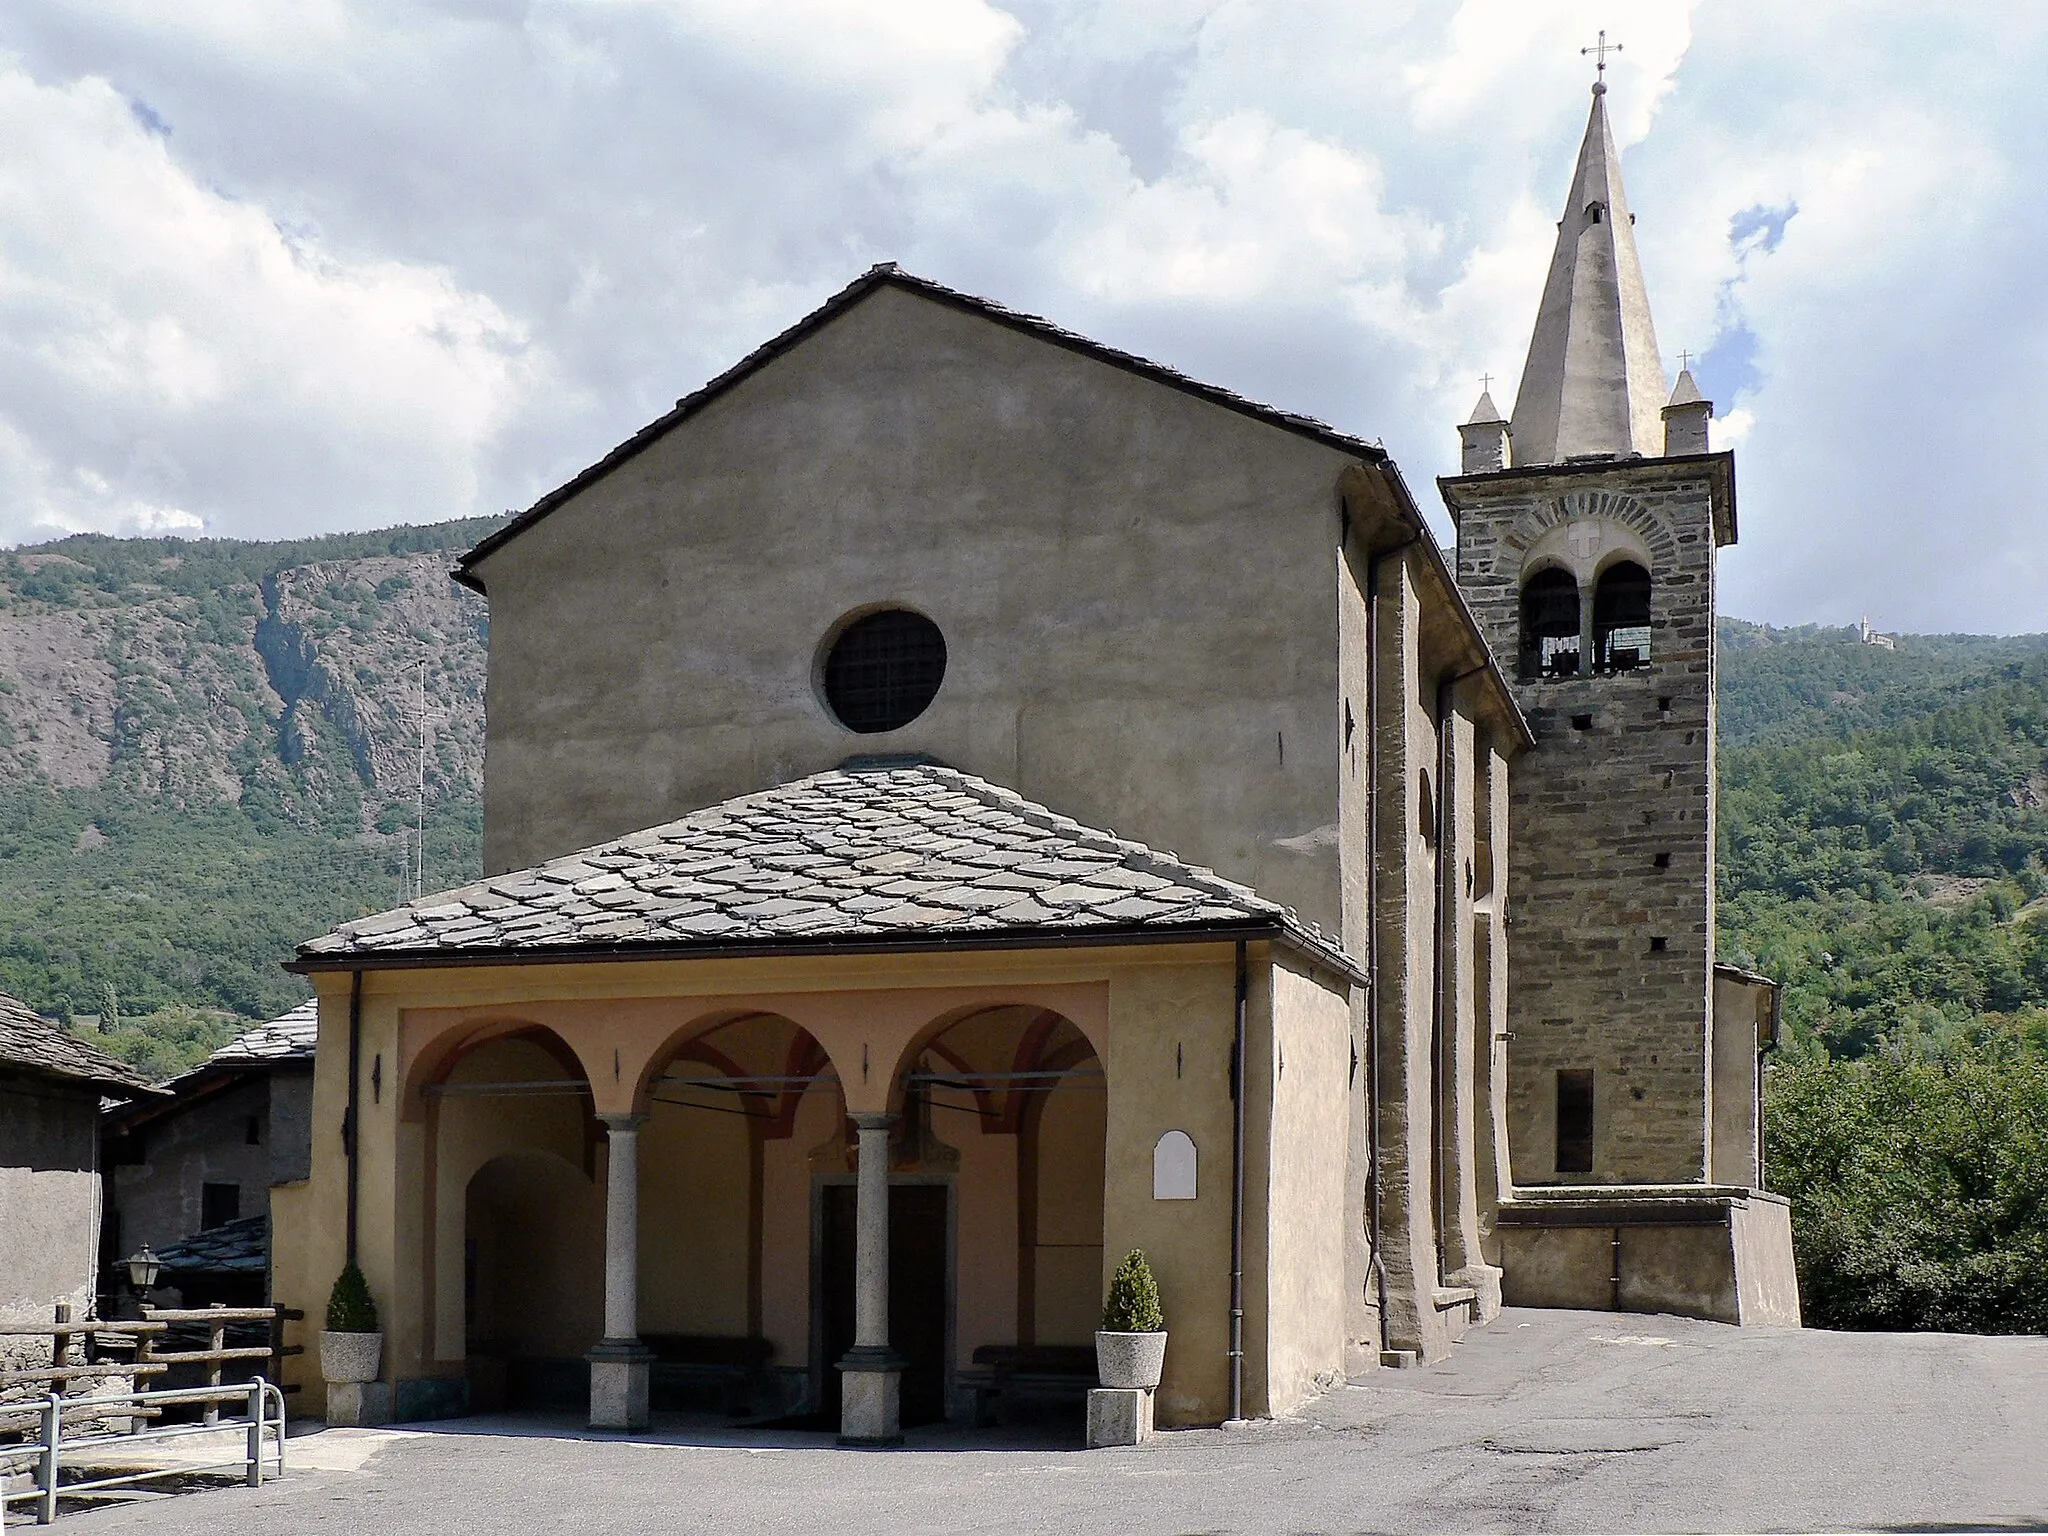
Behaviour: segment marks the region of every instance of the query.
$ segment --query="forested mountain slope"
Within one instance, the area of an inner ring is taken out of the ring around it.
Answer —
[[[260,1018],[289,1006],[304,989],[277,966],[298,941],[342,918],[389,906],[409,892],[422,708],[427,722],[425,880],[428,889],[470,876],[478,866],[486,609],[447,578],[451,560],[497,524],[473,521],[280,543],[81,537],[0,555],[0,986],[43,1011],[97,1022],[110,1013],[145,1022],[114,1041],[131,1057],[167,1069],[193,1056],[229,1026],[218,1014]]]
[[[106,1019],[117,1050],[166,1071],[192,1058],[239,1019],[281,1012],[303,989],[277,966],[299,941],[343,918],[389,906],[410,892],[421,702],[427,722],[425,885],[431,891],[478,871],[486,605],[447,579],[451,560],[496,524],[477,521],[276,543],[83,536],[0,555],[0,988],[91,1029]],[[1955,1032],[1994,1014],[2027,1023],[2048,997],[2048,962],[2034,915],[2048,843],[2048,637],[1903,636],[1895,650],[1863,645],[1847,630],[1779,630],[1723,621],[1723,951],[1784,978],[1794,1026],[1852,1055],[1890,1031]]]
[[[1759,967],[1787,984],[1787,1015],[1799,1032],[1817,1033],[1836,1054],[1859,1055],[1887,1035],[1942,1039],[1976,1027],[1987,1013],[2037,1029],[2048,997],[2048,923],[2040,922],[2048,841],[2048,637],[1901,637],[1895,650],[1858,644],[1853,631],[1775,631],[1723,622],[1720,917],[1723,956]]]

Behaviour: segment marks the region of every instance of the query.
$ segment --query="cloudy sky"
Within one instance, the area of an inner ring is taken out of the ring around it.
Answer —
[[[1387,444],[1425,500],[1486,372],[1509,405],[1587,107],[1585,44],[1604,26],[1622,41],[1610,94],[1662,347],[1690,351],[1740,465],[1742,544],[1723,559],[1725,612],[1783,623],[1856,619],[1913,630],[2048,630],[2048,500],[2040,468],[2048,336],[2048,6],[1914,0],[1410,0],[7,0],[0,39],[0,542],[37,541],[80,529],[273,537],[521,507],[880,259],[1023,309]]]

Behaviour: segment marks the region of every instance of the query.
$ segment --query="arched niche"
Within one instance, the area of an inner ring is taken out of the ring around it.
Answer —
[[[530,1148],[501,1153],[481,1165],[462,1188],[462,1313],[466,1350],[483,1358],[576,1360],[599,1338],[602,1322],[603,1193],[596,1180],[552,1151]]]

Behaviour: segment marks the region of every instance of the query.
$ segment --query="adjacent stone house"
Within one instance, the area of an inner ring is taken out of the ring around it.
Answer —
[[[0,1323],[25,1325],[88,1316],[96,1293],[102,1200],[97,1129],[102,1097],[149,1098],[155,1093],[138,1073],[12,998],[0,994]],[[48,1337],[0,1339],[0,1370],[49,1363]]]
[[[103,1156],[107,1180],[105,1249],[122,1256],[146,1244],[166,1261],[162,1282],[167,1301],[256,1305],[267,1299],[270,1195],[274,1186],[303,1182],[311,1170],[311,1109],[317,1018],[311,1001],[233,1039],[200,1066],[166,1083],[162,1095],[111,1106],[102,1120]],[[187,1243],[202,1234],[216,1234],[203,1243]]]

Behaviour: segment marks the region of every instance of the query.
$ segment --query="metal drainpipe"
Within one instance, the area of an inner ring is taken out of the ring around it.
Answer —
[[[343,1124],[343,1136],[346,1155],[346,1202],[345,1239],[346,1261],[352,1267],[357,1261],[358,1209],[358,1138],[362,971],[358,969],[351,972],[348,1055],[348,1080],[347,1103]]]
[[[1242,1421],[1243,1349],[1243,1249],[1246,1119],[1246,1055],[1248,972],[1245,940],[1236,942],[1235,1017],[1232,1063],[1233,1115],[1233,1147],[1229,1345],[1229,1420]]]

